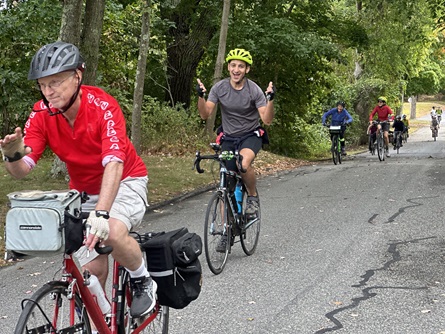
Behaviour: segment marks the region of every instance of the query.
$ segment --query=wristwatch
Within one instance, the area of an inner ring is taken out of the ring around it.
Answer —
[[[102,217],[106,219],[107,219],[111,218],[109,216],[109,212],[106,210],[97,210],[95,211],[96,217]]]

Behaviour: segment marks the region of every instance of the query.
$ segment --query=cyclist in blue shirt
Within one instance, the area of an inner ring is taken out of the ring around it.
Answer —
[[[331,125],[336,126],[340,125],[341,127],[340,139],[341,147],[341,151],[342,155],[346,155],[345,148],[345,143],[344,134],[347,124],[351,123],[354,120],[345,108],[345,102],[341,101],[337,101],[336,108],[331,109],[322,115],[322,124],[326,126],[326,119],[331,116]]]

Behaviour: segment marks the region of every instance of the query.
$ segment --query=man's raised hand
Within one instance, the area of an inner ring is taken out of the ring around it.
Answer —
[[[201,79],[197,79],[196,91],[197,91],[199,97],[204,98],[206,91],[206,89],[204,85],[200,80]]]
[[[270,81],[268,86],[265,92],[266,96],[266,98],[268,101],[272,101],[274,98],[276,91],[275,86],[274,86],[272,81]]]

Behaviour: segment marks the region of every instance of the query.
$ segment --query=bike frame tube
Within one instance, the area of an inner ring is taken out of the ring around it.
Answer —
[[[65,264],[65,272],[71,274],[73,278],[78,282],[77,287],[79,291],[86,308],[88,314],[92,320],[96,327],[99,332],[105,334],[114,334],[110,330],[106,323],[99,306],[95,301],[92,295],[87,286],[83,284],[84,280],[83,276],[74,262],[71,255],[66,255],[64,260]],[[71,300],[73,309],[75,300],[73,299]],[[74,316],[73,310],[71,310],[71,316]],[[73,321],[72,324],[75,322],[71,319]]]

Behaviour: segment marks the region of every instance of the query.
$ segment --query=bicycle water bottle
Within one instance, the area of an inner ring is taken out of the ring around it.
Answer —
[[[95,275],[91,275],[89,278],[90,283],[88,286],[89,289],[95,299],[101,310],[104,315],[108,314],[111,310],[111,306],[107,298],[106,297],[102,287],[98,279]]]
[[[234,191],[236,202],[237,202],[238,212],[239,213],[243,212],[242,211],[242,205],[243,197],[241,184],[238,182],[235,188],[235,193]]]

